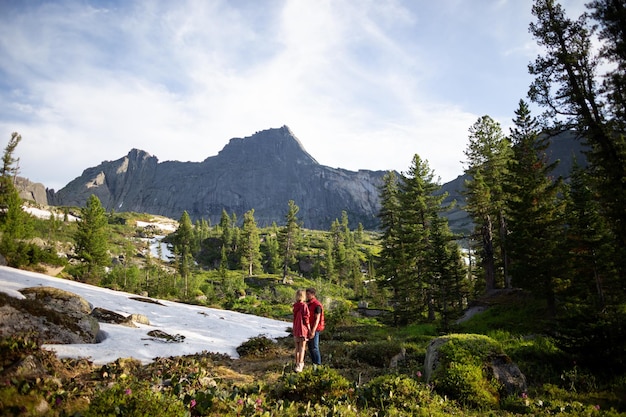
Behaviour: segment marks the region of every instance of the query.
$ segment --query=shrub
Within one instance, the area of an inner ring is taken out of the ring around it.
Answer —
[[[377,367],[383,368],[389,366],[391,358],[400,353],[403,348],[400,342],[392,340],[390,341],[381,341],[361,344],[356,346],[350,356],[355,360]]]
[[[257,357],[262,358],[278,354],[278,347],[277,343],[265,336],[261,335],[250,339],[240,345],[236,350],[240,357]]]
[[[359,391],[359,401],[362,407],[376,408],[381,410],[385,410],[392,406],[409,410],[421,404],[427,403],[430,398],[430,390],[413,379],[404,375],[382,375],[373,379],[362,387]]]
[[[96,394],[92,400],[88,409],[84,414],[85,417],[121,416],[144,417],[150,417],[165,416],[163,417],[187,416],[188,412],[184,404],[176,397],[153,391],[148,385],[136,383],[127,385],[115,384],[110,389],[106,389]]]
[[[499,398],[497,386],[487,380],[481,365],[466,363],[451,362],[446,368],[443,377],[437,379],[436,387],[437,391],[456,399],[461,403],[470,406],[478,408],[498,408]]]
[[[284,374],[274,387],[273,394],[277,399],[285,399],[291,401],[305,403],[335,404],[347,401],[352,391],[350,382],[336,371],[330,368],[322,366],[316,368],[308,367],[301,373],[290,373]]]

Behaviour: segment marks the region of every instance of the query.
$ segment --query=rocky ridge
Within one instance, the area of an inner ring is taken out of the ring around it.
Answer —
[[[208,219],[213,224],[218,223],[223,210],[230,214],[235,213],[240,220],[246,211],[254,208],[257,225],[266,226],[274,222],[281,224],[287,211],[289,200],[294,200],[300,209],[298,216],[306,228],[325,229],[346,210],[353,227],[361,223],[367,228],[375,228],[379,207],[378,188],[386,172],[363,170],[357,172],[320,165],[304,148],[288,127],[262,131],[245,138],[234,138],[216,155],[199,162],[158,161],[157,157],[135,148],[124,157],[115,161],[105,161],[98,166],[86,169],[82,175],[57,192],[48,192],[50,205],[83,206],[90,195],[95,194],[107,210],[143,212],[178,219],[185,210],[193,220]]]
[[[57,192],[18,177],[17,185],[22,198],[44,205],[71,206],[83,206],[90,195],[95,194],[107,210],[139,212],[165,216],[177,220],[186,210],[193,220],[208,219],[213,224],[219,221],[223,209],[241,219],[246,211],[255,208],[255,218],[260,227],[283,222],[289,200],[294,200],[300,208],[298,216],[308,228],[325,230],[346,210],[352,228],[361,222],[367,229],[375,229],[378,225],[377,215],[380,207],[378,188],[386,171],[361,170],[357,172],[320,165],[306,150],[288,127],[284,127],[265,130],[245,138],[234,138],[216,155],[199,162],[159,161],[157,157],[138,149],[132,149],[126,156],[114,161],[104,161],[98,166],[85,169],[82,174]],[[548,161],[560,160],[553,176],[568,177],[574,162],[585,164],[584,147],[573,132],[565,132],[551,138]],[[448,194],[443,204],[457,203],[451,210],[443,213],[455,233],[466,235],[472,232],[473,225],[465,209],[464,184],[467,176],[460,175],[453,180],[443,184],[441,191]]]

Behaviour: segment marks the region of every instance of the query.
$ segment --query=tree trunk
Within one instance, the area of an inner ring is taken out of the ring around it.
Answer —
[[[483,242],[483,265],[485,272],[486,292],[495,289],[495,263],[493,245],[492,224],[490,215],[486,215],[484,224],[483,225],[481,231]]]

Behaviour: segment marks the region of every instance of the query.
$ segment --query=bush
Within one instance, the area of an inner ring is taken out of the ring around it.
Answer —
[[[349,400],[349,395],[355,391],[350,389],[352,387],[350,382],[336,371],[330,368],[322,366],[318,366],[315,370],[313,367],[307,367],[302,373],[290,373],[284,374],[273,389],[273,395],[278,399],[286,399],[290,401],[305,403],[336,404]]]
[[[484,373],[481,365],[453,362],[451,362],[446,368],[445,372],[443,377],[437,379],[436,387],[437,391],[456,399],[462,404],[478,408],[487,409],[498,408],[499,401],[498,386],[488,381]]]
[[[403,348],[399,341],[377,341],[379,342],[364,343],[356,346],[350,356],[355,360],[380,368],[388,367],[391,359],[402,351]]]
[[[419,406],[428,402],[431,396],[428,388],[409,377],[404,375],[382,375],[375,378],[363,386],[359,391],[359,401],[362,407],[375,408],[381,410],[385,410],[392,406],[401,408],[407,411]]]
[[[153,391],[147,384],[136,384],[125,385],[116,384],[112,387],[99,392],[95,395],[90,404],[89,408],[84,414],[85,417],[121,416],[136,417],[146,417],[165,416],[163,417],[187,416],[188,412],[185,406],[178,398]]]
[[[240,357],[256,357],[263,358],[275,355],[278,353],[278,344],[265,336],[257,336],[242,343],[236,350]]]

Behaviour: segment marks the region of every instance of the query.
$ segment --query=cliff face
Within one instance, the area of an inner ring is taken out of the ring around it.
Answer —
[[[90,195],[95,194],[107,210],[145,212],[178,219],[186,210],[192,219],[209,219],[213,225],[219,220],[223,209],[241,219],[246,211],[254,208],[258,226],[283,223],[290,199],[300,207],[298,217],[307,228],[328,229],[334,219],[340,218],[343,210],[347,212],[352,226],[362,223],[365,228],[375,228],[378,214],[379,209],[378,189],[385,171],[350,171],[323,166],[307,153],[288,127],[260,131],[250,137],[232,139],[217,155],[200,162],[184,162],[170,161],[159,163],[157,158],[135,148],[124,157],[115,161],[106,161],[95,167],[86,169],[82,175],[57,192],[48,196],[50,204],[57,205],[83,206]]]
[[[32,201],[38,204],[44,205],[48,205],[47,191],[44,185],[40,183],[34,183],[26,178],[20,177],[15,177],[15,185],[19,193],[20,199]]]

